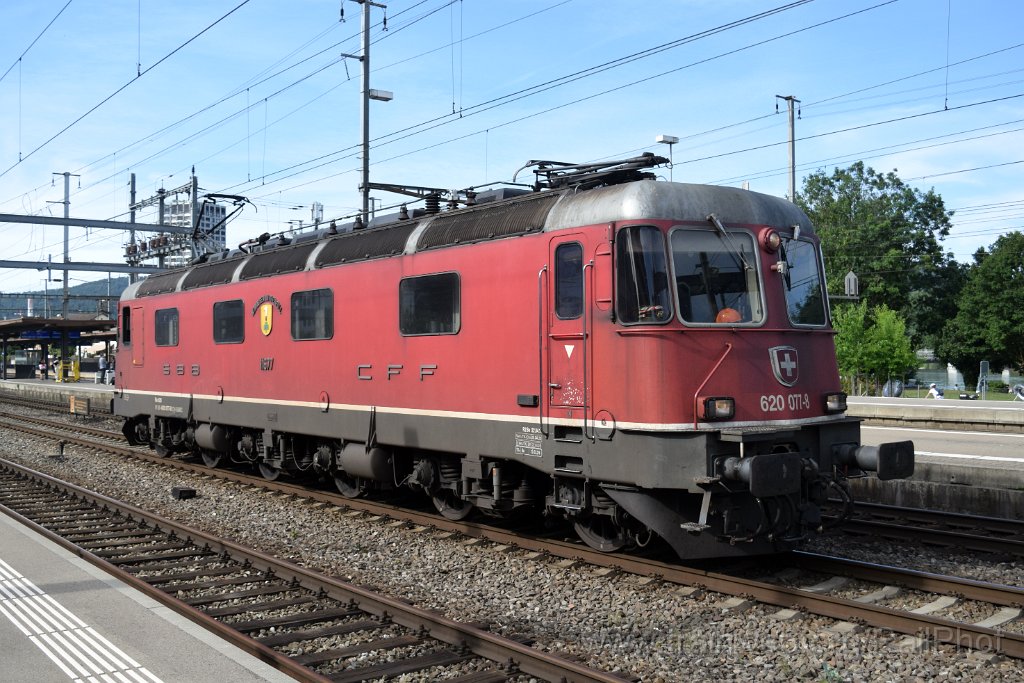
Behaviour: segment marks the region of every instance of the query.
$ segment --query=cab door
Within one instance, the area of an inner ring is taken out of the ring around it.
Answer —
[[[589,341],[587,333],[588,295],[585,280],[584,248],[579,235],[569,235],[552,240],[550,248],[550,284],[548,288],[547,371],[547,403],[552,417],[585,418],[590,399],[587,378],[588,345]]]
[[[145,318],[144,314],[145,310],[143,307],[132,307],[128,327],[130,332],[132,365],[137,367],[144,365],[145,337]]]

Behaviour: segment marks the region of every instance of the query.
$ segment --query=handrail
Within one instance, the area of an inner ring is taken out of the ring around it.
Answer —
[[[544,377],[544,341],[546,333],[544,323],[544,302],[545,278],[548,268],[546,264],[538,271],[538,374],[539,388],[538,399],[539,425],[543,436],[547,437],[549,433],[545,430],[544,415],[544,407],[546,392]]]
[[[587,296],[587,269],[591,270],[591,279],[594,274],[594,261],[592,260],[583,265],[583,313],[582,317],[583,329],[582,349],[583,377],[583,435],[592,441],[596,441],[596,432],[592,436],[588,428],[590,424],[590,413],[592,409],[592,404],[590,396],[590,386],[588,382],[588,343],[591,336],[590,331],[591,318],[588,314],[589,303]],[[590,286],[592,298],[594,288]]]
[[[733,347],[733,343],[726,343],[726,347],[724,351],[695,392],[693,400],[694,420],[694,428],[697,429],[699,424],[699,420],[698,401],[700,393],[711,378],[731,351]]]

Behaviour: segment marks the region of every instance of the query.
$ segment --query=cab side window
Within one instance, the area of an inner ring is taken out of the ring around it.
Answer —
[[[121,343],[126,346],[131,345],[131,310],[130,306],[124,306],[121,310],[121,324],[120,329]]]
[[[584,291],[582,266],[583,254],[582,246],[578,243],[568,243],[557,246],[555,253],[555,313],[559,319],[574,319],[582,316]]]
[[[672,314],[671,295],[669,291],[669,279],[664,236],[659,229],[649,226],[629,226],[619,230],[616,236],[616,315],[621,324],[662,324],[670,321]]]

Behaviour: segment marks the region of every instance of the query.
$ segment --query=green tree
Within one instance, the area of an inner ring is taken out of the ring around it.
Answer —
[[[838,367],[842,376],[850,378],[850,393],[857,393],[856,383],[858,377],[866,371],[867,360],[866,356],[868,323],[867,302],[863,300],[857,304],[846,304],[835,306],[832,312],[834,327],[836,331],[835,342]]]
[[[938,349],[939,355],[956,365],[964,374],[967,385],[974,384],[977,379],[979,362],[987,359],[994,367],[1011,366],[1024,373],[1024,233],[1015,232],[1000,237],[988,250],[980,249],[974,256],[975,264],[967,274],[966,283],[956,301],[958,312],[945,327]]]
[[[846,380],[851,394],[865,393],[866,385],[876,386],[893,378],[903,378],[916,366],[916,360],[903,318],[883,304],[869,309],[867,302],[863,300],[857,304],[838,305],[833,312],[833,323],[836,330],[836,351],[840,372]]]
[[[884,304],[872,310],[873,325],[867,329],[868,355],[868,367],[880,383],[891,378],[902,378],[915,368],[917,361],[904,321],[897,313]]]
[[[861,295],[870,306],[887,305],[905,319],[914,345],[934,345],[943,324],[953,312],[947,308],[963,282],[956,264],[939,242],[949,233],[951,212],[946,211],[942,198],[932,190],[924,192],[906,185],[894,172],[881,174],[857,161],[847,169],[835,169],[831,175],[819,171],[806,177],[797,201],[813,221],[821,239],[829,288],[832,293],[841,293],[846,272],[853,271],[859,278]]]

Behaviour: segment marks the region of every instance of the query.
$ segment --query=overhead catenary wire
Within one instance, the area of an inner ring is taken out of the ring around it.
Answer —
[[[152,133],[146,135],[93,162],[76,169],[75,173],[81,173],[87,169],[143,143],[148,142],[169,132],[243,93],[250,91],[254,87],[264,84],[305,63],[334,50],[348,40],[355,39],[359,35],[355,33],[338,42],[275,72],[266,74],[305,47],[335,28],[333,24],[330,28],[324,31],[266,69],[259,74],[208,105]],[[339,62],[338,57],[333,57],[330,63],[296,79],[256,102],[265,102],[270,98],[275,97]],[[408,23],[391,32],[395,33],[414,24],[439,11],[443,7],[415,17]],[[175,141],[163,149],[164,152],[179,147],[185,142],[197,136],[192,133],[189,137]],[[243,109],[221,119],[221,124],[245,114]],[[425,0],[392,16],[397,18],[428,1]],[[138,165],[159,157],[161,153],[155,153],[131,165]],[[89,184],[87,188],[110,180],[112,176],[108,176]],[[447,0],[449,5],[459,0]],[[574,1],[566,0],[562,4]],[[41,184],[36,190],[45,186]]]
[[[1018,132],[1024,132],[1024,127],[1017,128],[927,145],[919,143],[928,142],[1024,122],[1024,119],[1017,119],[1012,121],[930,137],[882,147],[848,152],[841,155],[809,161],[798,165],[797,169],[803,171],[837,163],[841,160],[851,163],[855,161],[865,161],[884,156],[890,156],[986,139]],[[726,184],[781,176],[789,170],[785,167],[777,167],[772,169],[757,171],[736,176],[707,181],[711,184]]]
[[[748,24],[754,21],[776,15],[781,12],[807,4],[814,0],[798,0],[787,4],[727,23],[713,28],[640,51],[549,81],[468,107],[460,107],[457,119],[447,114],[387,134],[372,141],[377,143],[390,137],[400,140],[410,136],[401,134],[411,131],[425,132],[441,125],[527,97],[557,87],[560,82],[570,82],[589,75],[595,75],[612,68],[686,44],[695,40]],[[261,186],[266,184],[267,178],[299,166],[303,163],[313,163],[333,155],[340,155],[358,150],[357,145],[353,145],[289,167],[259,178]],[[870,8],[845,15],[839,19],[854,15],[892,3],[897,0],[887,0]],[[451,0],[444,5],[421,16],[416,17],[414,21],[418,21],[452,4],[455,0]],[[246,183],[242,183],[225,187],[222,191],[244,187]],[[205,111],[231,98],[223,97],[214,104],[203,109]],[[408,27],[408,25],[392,30],[391,34]],[[180,144],[176,142],[164,149],[170,149]],[[541,12],[533,12],[528,16],[533,16]],[[510,25],[515,22],[506,22],[502,25]],[[323,54],[326,50],[322,50],[316,54]],[[838,19],[834,19],[824,23],[829,23]],[[482,32],[475,35],[482,35],[487,32]],[[152,156],[143,161],[152,160]],[[241,111],[234,114],[241,115]]]
[[[107,96],[95,105],[31,151],[23,156],[19,161],[0,173],[0,179],[26,160],[58,138],[92,113],[111,100],[134,83],[140,78],[144,76],[185,47],[206,33],[249,2],[251,0],[244,0],[238,5],[202,30],[190,38],[143,71],[135,78],[129,81]]]
[[[825,102],[831,101],[854,94],[857,94],[884,86],[929,74],[941,70],[941,67],[920,72],[910,75],[887,81],[883,83],[866,87],[839,95],[829,97],[809,103],[808,107]],[[957,61],[953,66],[959,65],[1004,52],[1024,46],[1024,42],[1019,44],[994,50]],[[684,136],[684,139],[696,137],[705,134],[714,132],[768,118],[772,115],[766,115],[734,124],[730,124],[711,130]],[[352,146],[344,150],[338,151],[310,160],[306,163],[313,163],[324,160],[332,155],[338,155],[352,151]],[[292,170],[300,167],[303,163],[299,163],[281,170],[279,172]],[[154,157],[149,157],[142,161],[150,160]]]
[[[69,6],[73,0],[68,0],[65,4],[32,41],[4,73],[0,78],[1,83],[13,69],[13,68],[19,64],[38,41],[57,20]]]
[[[266,106],[266,99],[254,99],[254,104],[259,103],[259,106]],[[266,135],[266,126],[261,130],[254,130],[249,134],[261,134]],[[413,154],[417,151],[421,151],[424,149],[430,149],[435,148],[439,145],[430,145],[430,146],[422,148],[419,150],[414,150]],[[265,180],[268,177],[265,171],[260,175],[263,176],[262,180]],[[308,182],[310,183],[303,183],[304,185],[322,180],[322,179],[315,179]],[[335,177],[339,174],[333,174],[330,176],[325,177]],[[542,114],[552,110],[549,109],[542,113],[537,115],[542,115]],[[479,134],[479,130],[476,132],[470,134],[472,135]],[[458,138],[451,138],[454,139],[460,139],[466,136],[461,136]],[[488,130],[492,128],[492,125],[487,127]],[[324,159],[324,157],[318,157],[318,159]],[[339,150],[339,152],[343,152],[346,150]],[[349,171],[342,171],[343,174]],[[278,180],[283,180],[283,178],[279,178]],[[449,5],[445,5],[450,7],[450,2]],[[253,179],[256,180],[261,180],[261,179]],[[300,175],[299,173],[294,175]],[[391,157],[394,158],[399,158],[397,157]],[[443,142],[439,144],[444,144]],[[295,166],[291,168],[296,168]]]
[[[569,77],[578,77],[583,73],[596,73],[602,68],[608,68],[610,64],[611,66],[635,59],[646,54],[653,54],[664,49],[681,44],[690,40],[694,39],[694,36],[689,36],[681,39],[657,46],[653,48],[649,48],[646,50],[635,53],[611,62],[607,62],[588,69],[583,72],[578,72],[562,78],[562,80]],[[731,27],[745,23],[757,18],[762,18],[778,12],[787,9],[803,4],[809,0],[803,0],[802,2],[792,3],[774,9],[763,13],[732,22],[722,26]],[[825,22],[820,23],[810,27],[805,27],[799,31],[801,31],[835,21],[867,11],[889,4],[891,4],[888,2],[877,4],[871,7],[860,10],[859,11],[834,18]],[[321,159],[327,158],[332,154],[337,156],[353,149],[352,147],[336,151],[326,155],[322,155],[312,160],[291,166],[284,170],[300,167],[304,163],[309,164],[307,163],[315,162]],[[532,88],[533,92],[537,92],[537,87],[546,86],[550,87],[553,81],[549,81],[544,84],[540,84]],[[268,176],[265,174],[260,179],[260,185],[265,185]],[[769,40],[776,40],[779,38],[799,32],[798,30]],[[527,94],[522,91],[511,94],[521,97]],[[719,27],[715,29],[710,29],[703,34],[705,34],[723,29]],[[514,123],[525,119],[521,118],[512,122],[508,122],[500,125],[509,125],[509,123]],[[549,112],[556,108],[552,108],[538,113],[537,115]],[[508,95],[498,99],[504,99],[506,100],[512,95]],[[487,103],[486,102],[473,106],[480,107]],[[763,41],[761,43],[757,43],[753,45],[762,44],[770,41]],[[740,49],[748,49],[753,46],[747,46]],[[436,147],[436,145],[432,145],[425,149]],[[605,94],[610,91],[606,91],[599,94]],[[296,175],[292,173],[289,177]],[[488,102],[494,102],[494,99]],[[150,157],[145,160],[147,160],[154,157]],[[392,133],[388,135],[396,135]],[[664,75],[663,73],[658,75]],[[643,80],[649,80],[648,78]],[[263,131],[263,132],[265,136],[265,131]],[[280,173],[280,171],[274,173]],[[231,187],[237,187],[236,185]],[[523,117],[526,118],[530,117]]]
[[[804,107],[809,108],[843,98],[862,93],[882,87],[939,71],[946,67],[940,66],[890,80],[877,84],[838,95],[832,96],[806,104]],[[730,124],[709,130],[682,136],[682,139],[691,139],[727,129],[737,127],[760,120],[770,118],[772,114],[765,114],[765,115]],[[160,130],[147,136],[149,138],[155,137],[168,131],[194,117],[200,113],[204,112],[236,95],[238,91],[236,90],[231,93],[199,111]],[[988,52],[963,59],[950,65],[951,66],[961,65],[999,54],[1022,47],[1024,43],[1019,43],[1014,45],[994,50]],[[467,39],[485,34],[497,29],[525,19],[538,13],[533,13],[494,27],[492,27],[473,36],[466,37]],[[305,59],[278,72],[259,82],[264,82],[312,58],[312,57]],[[141,140],[124,147],[123,147],[112,154],[123,153],[127,149],[133,145],[138,144]],[[154,154],[133,165],[151,160],[160,155]],[[310,162],[317,162],[327,157],[329,155],[321,155],[320,157],[310,160]],[[299,167],[301,163],[280,170],[287,171]],[[178,141],[164,149],[170,149],[181,143]],[[75,170],[80,173],[90,165]],[[331,154],[339,154],[347,150],[339,150]],[[264,142],[266,132],[265,127],[261,132],[264,136]],[[97,182],[109,181],[109,175],[108,177]],[[315,55],[323,54],[326,50],[322,50]],[[566,0],[561,5],[572,0]],[[253,80],[248,82],[253,85]],[[266,103],[265,99],[260,102]],[[403,62],[396,62],[397,65]],[[44,186],[41,185],[37,190]],[[389,67],[380,67],[384,69]],[[422,55],[427,53],[419,53]],[[94,164],[99,162],[93,162]]]
[[[676,46],[741,25],[747,24],[752,17],[762,18],[773,15],[773,11],[754,15],[672,41],[582,70],[464,108],[459,113],[458,119],[445,115],[379,136],[372,141],[379,147],[412,137],[509,103],[528,97],[589,75],[600,73],[597,69],[601,67],[606,70],[626,60],[634,61],[640,55],[655,54],[671,46]],[[747,50],[892,4],[896,0],[888,0],[878,4],[784,33],[678,67],[607,89],[522,116],[440,142],[380,160],[389,161],[436,148],[442,145],[481,134],[486,130],[493,130],[505,127],[609,94],[686,69]],[[355,152],[355,145],[316,157],[313,162],[336,155],[352,156]],[[226,186],[222,191],[236,191],[245,188],[245,182]],[[805,3],[801,2],[783,6],[788,9]],[[279,179],[294,177],[303,172],[296,172]],[[327,165],[319,163],[304,172]],[[305,162],[301,162],[288,168],[297,168]]]

